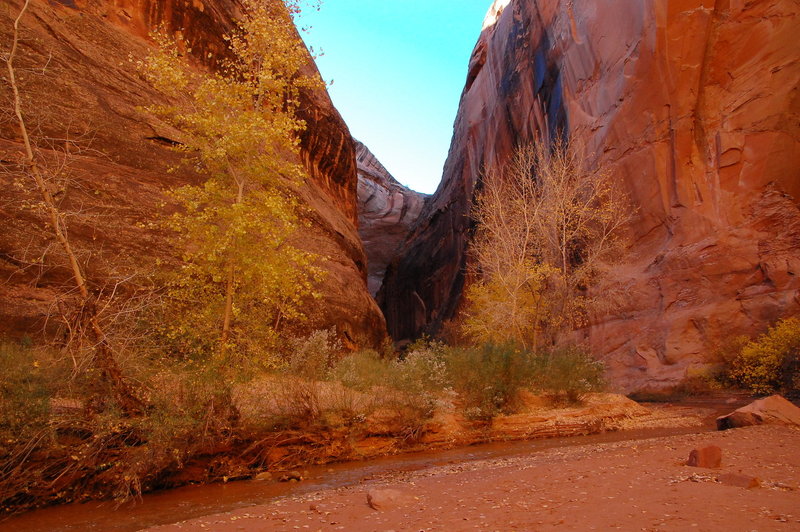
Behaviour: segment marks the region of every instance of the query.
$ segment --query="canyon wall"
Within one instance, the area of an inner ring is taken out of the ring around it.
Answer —
[[[112,291],[118,280],[125,279],[121,289],[132,291],[147,284],[158,263],[177,255],[153,223],[163,212],[164,193],[170,188],[199,179],[188,171],[167,172],[180,156],[169,148],[172,130],[140,108],[163,101],[163,97],[143,80],[134,64],[149,53],[148,33],[162,25],[187,40],[192,54],[212,68],[225,53],[223,35],[231,30],[240,9],[236,0],[34,0],[21,23],[21,47],[17,63],[25,111],[47,164],[59,169],[53,191],[64,210],[71,213],[68,221],[70,233],[97,291]],[[316,327],[336,326],[348,346],[377,345],[385,336],[384,318],[366,288],[366,255],[357,233],[357,177],[354,141],[325,90],[303,94],[300,114],[308,126],[301,139],[301,157],[311,178],[295,191],[307,207],[308,224],[298,237],[299,244],[324,257],[325,281],[321,288],[322,299],[313,317]],[[27,199],[25,182],[16,182],[13,172],[21,150],[19,132],[9,112],[0,115],[0,174],[0,217],[3,229],[0,234],[0,335],[36,335],[59,315],[58,296],[70,276],[39,212]],[[15,0],[0,7],[1,53],[8,53],[12,22],[22,2]],[[0,82],[0,104],[6,112],[11,109],[9,88],[4,77]]]
[[[622,265],[614,269],[612,287],[625,293],[620,306],[579,333],[608,364],[613,381],[623,390],[675,383],[732,335],[760,333],[774,320],[800,311],[800,58],[796,35],[800,22],[800,7],[795,0],[620,0],[613,2],[499,0],[493,5],[471,59],[442,185],[425,208],[402,256],[389,267],[381,301],[391,334],[398,340],[436,331],[459,310],[470,225],[469,206],[483,169],[503,163],[518,145],[561,127],[588,147],[590,163],[609,166],[635,206],[635,218],[628,228],[631,243]]]
[[[387,267],[400,253],[400,247],[417,221],[428,196],[409,189],[398,182],[378,160],[366,146],[356,140],[356,156],[358,172],[359,233],[368,257],[368,289],[375,298],[381,288]]]

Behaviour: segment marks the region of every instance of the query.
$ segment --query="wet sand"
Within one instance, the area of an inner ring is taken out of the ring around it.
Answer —
[[[762,426],[723,432],[664,437],[647,440],[595,444],[546,450],[532,455],[453,464],[412,472],[395,472],[349,487],[325,490],[216,515],[149,529],[161,532],[181,530],[254,531],[329,530],[363,531],[564,530],[714,530],[735,531],[800,530],[800,429]],[[690,468],[684,464],[692,448],[710,444],[720,445],[724,454],[721,469]],[[398,489],[411,497],[404,503],[384,511],[373,510],[366,502],[369,489]],[[727,472],[756,477],[762,482],[759,488],[748,489],[720,483],[714,480]]]

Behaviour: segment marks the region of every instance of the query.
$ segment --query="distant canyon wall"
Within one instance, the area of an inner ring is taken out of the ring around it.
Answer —
[[[382,286],[387,267],[400,254],[401,246],[419,217],[428,196],[409,189],[398,182],[365,145],[356,141],[358,177],[359,233],[368,256],[368,287],[371,295],[376,296]]]
[[[610,167],[637,209],[628,230],[632,242],[622,265],[613,272],[613,285],[626,293],[621,307],[579,332],[608,363],[614,381],[624,389],[672,384],[732,335],[760,333],[774,320],[800,311],[800,57],[796,34],[800,24],[800,5],[794,0],[619,0],[612,2],[499,0],[493,5],[471,59],[442,184],[425,209],[401,256],[389,267],[381,300],[391,334],[397,339],[435,331],[457,312],[462,293],[470,225],[469,208],[482,171],[507,159],[517,145],[533,141],[540,133],[562,128],[585,145],[594,160]]]
[[[192,54],[213,68],[225,54],[223,35],[231,30],[241,8],[237,0],[34,0],[22,21],[22,44],[19,55],[20,82],[28,119],[42,143],[43,154],[54,161],[65,151],[70,152],[69,183],[58,197],[65,209],[82,214],[70,219],[68,227],[97,290],[112,279],[127,278],[130,287],[155,271],[155,261],[175,256],[164,234],[151,226],[163,211],[164,191],[174,186],[196,181],[197,177],[188,172],[167,173],[167,168],[178,162],[178,155],[167,148],[173,131],[138,108],[163,101],[163,97],[139,76],[134,62],[150,53],[149,32],[163,25],[188,41]],[[323,268],[328,272],[321,290],[323,298],[314,318],[319,327],[336,326],[348,346],[377,345],[385,336],[385,321],[366,287],[367,259],[357,232],[358,184],[354,143],[348,129],[325,91],[303,94],[300,114],[308,126],[302,137],[301,157],[312,179],[295,191],[308,208],[309,226],[303,228],[297,242],[325,258]],[[6,173],[0,173],[0,218],[4,230],[0,232],[0,335],[38,334],[48,322],[47,316],[57,316],[56,294],[70,279],[57,246],[53,246],[42,217],[24,205]],[[0,161],[11,166],[22,149],[16,123],[4,116],[0,128]],[[0,7],[0,29],[2,54],[10,44],[11,24],[22,2],[13,0]],[[10,91],[2,79],[0,94],[2,108],[10,110]],[[37,262],[35,250],[47,249],[44,261]]]

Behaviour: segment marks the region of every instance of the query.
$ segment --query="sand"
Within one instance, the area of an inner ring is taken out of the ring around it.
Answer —
[[[251,531],[337,530],[352,531],[593,530],[713,530],[736,531],[800,530],[800,429],[774,426],[762,426],[727,431],[545,450],[531,455],[452,464],[414,472],[395,472],[353,486],[276,500],[265,504],[150,529],[162,532],[180,530]],[[722,466],[718,469],[701,469],[684,465],[691,449],[712,444],[722,447]],[[379,512],[366,504],[369,490],[395,489],[408,496],[396,506]],[[761,487],[748,489],[718,482],[717,478],[731,473],[759,479]]]

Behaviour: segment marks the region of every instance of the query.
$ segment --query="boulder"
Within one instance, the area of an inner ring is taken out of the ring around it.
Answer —
[[[414,500],[413,496],[403,491],[395,489],[371,489],[367,495],[367,502],[369,506],[375,510],[382,511],[403,507],[411,504]]]
[[[720,447],[713,445],[695,449],[691,451],[686,465],[693,467],[708,468],[719,468],[721,465],[722,452]]]
[[[800,408],[779,395],[774,395],[769,397],[758,400],[727,415],[717,418],[717,429],[722,430],[764,424],[795,426],[800,427]]]

